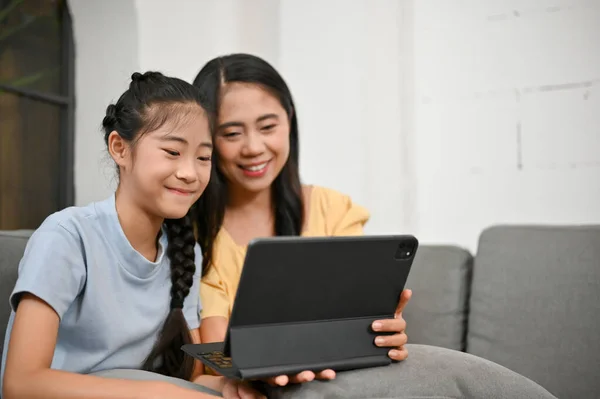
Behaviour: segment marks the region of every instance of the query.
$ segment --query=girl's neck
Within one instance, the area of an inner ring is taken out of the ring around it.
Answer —
[[[122,229],[126,237],[133,248],[153,263],[156,259],[157,253],[157,239],[164,219],[159,217],[153,216],[144,211],[136,204],[132,197],[128,195],[120,186],[117,190],[115,199],[117,215]]]

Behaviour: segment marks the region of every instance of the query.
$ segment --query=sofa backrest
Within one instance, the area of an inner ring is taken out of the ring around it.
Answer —
[[[600,390],[600,361],[598,349],[600,345],[600,226],[577,227],[527,226],[498,226],[486,230],[481,234],[473,271],[467,344],[467,351],[500,364],[537,382],[559,398],[595,398]]]
[[[421,245],[417,251],[416,257],[410,272],[406,287],[412,289],[413,295],[403,314],[404,318],[407,322],[407,333],[410,343],[433,345],[461,351],[464,350],[466,334],[468,311],[468,301],[473,260],[472,256],[467,250],[452,246],[443,246]]]
[[[17,230],[13,231],[0,231],[0,338],[0,358],[3,351],[4,335],[10,314],[9,296],[16,282],[19,262],[23,254],[27,242],[32,232],[29,230]]]

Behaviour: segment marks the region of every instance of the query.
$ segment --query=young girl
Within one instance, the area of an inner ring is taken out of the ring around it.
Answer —
[[[220,341],[224,339],[238,284],[248,242],[257,237],[293,235],[318,236],[337,236],[360,235],[369,217],[368,211],[355,203],[349,197],[331,189],[301,184],[298,169],[299,147],[297,113],[288,87],[277,71],[263,59],[247,54],[235,54],[210,60],[202,69],[193,82],[207,95],[217,113],[217,124],[214,137],[215,147],[211,184],[198,204],[198,240],[204,252],[201,297],[203,303],[201,332],[202,342]],[[407,357],[405,325],[400,313],[412,294],[406,289],[401,296],[396,319],[376,321],[372,327],[377,331],[389,331],[397,334],[377,337],[376,345],[392,348],[388,355],[394,360],[403,360]],[[308,381],[315,377],[313,373],[305,372],[296,377],[293,381]],[[335,377],[333,371],[327,370],[317,377],[328,379]],[[283,385],[289,381],[284,375],[275,381]]]
[[[199,286],[201,254],[195,243],[190,209],[204,191],[211,174],[212,142],[208,116],[199,90],[184,81],[154,72],[133,74],[129,88],[114,105],[108,106],[103,122],[104,138],[110,155],[117,165],[119,183],[116,192],[105,200],[82,207],[67,208],[48,217],[31,237],[19,266],[19,277],[10,299],[12,311],[7,331],[0,383],[3,399],[40,398],[172,398],[185,399],[213,397],[206,392],[215,392],[188,381],[193,380],[226,394],[242,392],[250,397],[258,396],[247,387],[219,377],[199,375],[199,367],[179,349],[183,343],[199,342]],[[129,369],[129,372],[110,372],[116,369]],[[154,373],[134,373],[136,369]],[[102,378],[98,375],[111,376],[119,379]]]

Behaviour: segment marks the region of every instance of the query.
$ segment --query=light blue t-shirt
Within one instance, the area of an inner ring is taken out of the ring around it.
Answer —
[[[50,215],[31,236],[19,266],[18,279],[10,298],[12,311],[6,332],[0,382],[1,391],[9,339],[18,302],[22,293],[28,292],[42,299],[56,311],[61,319],[51,368],[78,373],[87,373],[116,368],[139,369],[152,348],[170,309],[170,262],[165,252],[167,245],[166,231],[161,234],[156,262],[150,262],[131,246],[122,229],[116,212],[115,199],[114,194],[109,199],[82,207],[71,207]],[[184,302],[184,314],[190,329],[198,328],[200,311],[199,284],[201,273],[201,251],[196,243],[196,271],[190,291]]]

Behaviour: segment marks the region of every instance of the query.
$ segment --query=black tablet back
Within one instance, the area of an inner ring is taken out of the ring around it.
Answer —
[[[229,324],[228,349],[245,378],[253,378],[264,375],[333,368],[337,370],[388,364],[387,348],[377,348],[373,342],[376,335],[370,327],[373,320],[392,317],[404,286],[418,245],[414,236],[358,236],[354,237],[277,237],[257,239],[249,245]]]

